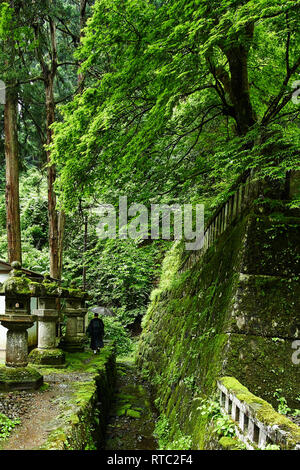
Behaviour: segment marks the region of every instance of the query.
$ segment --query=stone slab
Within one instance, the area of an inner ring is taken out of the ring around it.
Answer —
[[[29,362],[38,365],[45,365],[50,366],[65,365],[65,353],[60,349],[46,349],[36,348],[30,352],[28,358]]]
[[[22,368],[13,368],[0,365],[0,392],[8,392],[14,390],[35,390],[39,388],[43,383],[43,376],[39,372],[34,369],[30,367]]]

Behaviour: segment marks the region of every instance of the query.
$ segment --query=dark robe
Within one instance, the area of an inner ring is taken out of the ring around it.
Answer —
[[[87,329],[87,332],[91,339],[91,343],[90,345],[91,349],[96,350],[103,347],[104,345],[103,341],[104,331],[104,325],[102,320],[98,318],[93,318],[90,322],[90,323]]]

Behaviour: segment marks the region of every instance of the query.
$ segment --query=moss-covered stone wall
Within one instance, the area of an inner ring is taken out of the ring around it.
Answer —
[[[143,324],[143,330],[138,353],[138,363],[145,377],[150,379],[156,390],[156,405],[167,418],[174,436],[179,431],[191,437],[195,449],[207,447],[208,423],[199,406],[199,399],[213,396],[216,386],[217,378],[226,375],[234,376],[253,393],[275,404],[273,394],[279,387],[292,407],[296,407],[300,374],[299,366],[292,364],[292,343],[299,335],[299,324],[300,224],[300,219],[280,214],[267,214],[253,207],[248,213],[240,216],[196,262],[187,270],[181,269],[189,255],[185,252],[181,243],[176,243],[165,260],[160,285],[152,294],[151,303]]]
[[[75,357],[73,364],[66,369],[58,371],[61,374],[68,374],[69,370],[75,371],[78,370],[78,377],[85,375],[85,380],[78,380],[70,384],[72,392],[58,398],[61,402],[61,413],[57,422],[57,426],[50,434],[47,440],[41,448],[44,450],[95,450],[103,445],[108,414],[111,407],[114,390],[116,374],[115,349],[113,343],[105,346],[101,351],[101,355],[91,362],[84,363],[82,358],[83,354],[77,353],[78,359],[76,363],[76,354],[71,354],[70,357]],[[43,373],[54,373],[55,369],[48,370],[42,369]]]

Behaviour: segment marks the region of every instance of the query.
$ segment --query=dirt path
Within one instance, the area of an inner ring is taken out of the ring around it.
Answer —
[[[25,413],[21,416],[22,422],[19,426],[16,427],[11,436],[4,445],[2,449],[5,450],[29,450],[39,448],[47,440],[48,434],[52,430],[48,428],[49,424],[55,417],[57,413],[57,407],[53,405],[52,401],[55,396],[55,388],[54,386],[50,392],[38,392],[33,394],[31,402]]]
[[[62,407],[64,403],[73,392],[73,386],[74,382],[83,381],[87,379],[87,374],[69,373],[65,374],[54,373],[43,377],[48,386],[46,390],[30,392],[12,392],[8,394],[0,393],[0,412],[11,418],[21,418],[21,423],[12,432],[10,437],[1,445],[1,450],[32,450],[40,448],[47,440],[49,434],[60,426],[61,421]]]

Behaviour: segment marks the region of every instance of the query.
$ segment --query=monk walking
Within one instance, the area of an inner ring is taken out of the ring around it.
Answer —
[[[103,341],[104,331],[104,323],[99,317],[98,313],[95,313],[93,319],[91,320],[87,329],[87,332],[90,337],[91,341],[90,346],[94,353],[95,354],[100,351],[100,350],[104,345]]]

